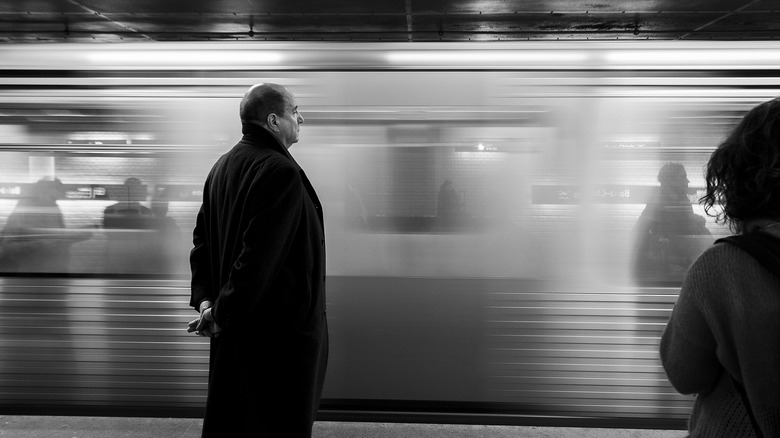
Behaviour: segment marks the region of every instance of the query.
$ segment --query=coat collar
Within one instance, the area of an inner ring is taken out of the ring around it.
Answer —
[[[266,129],[258,125],[244,123],[242,126],[242,141],[253,145],[268,148],[280,153],[292,161],[300,171],[300,167],[286,148]]]
[[[306,190],[316,207],[318,212],[320,222],[324,232],[322,207],[317,195],[311,183],[303,170],[285,147],[267,130],[260,126],[252,124],[242,124],[242,131],[243,137],[241,142],[257,147],[266,148],[280,153],[289,159],[292,164],[296,167],[300,174]]]

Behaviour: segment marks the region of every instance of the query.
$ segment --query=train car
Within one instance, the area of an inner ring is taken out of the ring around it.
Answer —
[[[213,162],[240,138],[238,102],[250,84],[280,82],[296,93],[305,122],[292,152],[308,174],[324,203],[328,256],[328,314],[332,346],[321,418],[682,428],[693,398],[677,394],[667,383],[657,355],[658,341],[688,266],[715,238],[731,234],[697,204],[704,187],[702,168],[712,151],[749,108],[778,95],[780,58],[777,43],[642,42],[548,43],[424,44],[204,43],[9,45],[0,48],[0,321],[0,409],[7,413],[201,416],[208,375],[208,341],[186,333],[186,324],[197,315],[189,306],[188,251],[205,175]],[[672,197],[678,218],[668,220],[663,214]]]

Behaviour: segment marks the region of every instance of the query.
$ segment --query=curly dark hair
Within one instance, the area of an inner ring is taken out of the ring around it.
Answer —
[[[706,166],[706,193],[700,200],[708,216],[715,217],[717,222],[728,224],[732,232],[743,233],[745,221],[760,218],[780,218],[780,97],[761,104],[749,111],[727,138],[712,154]],[[722,208],[721,212],[714,208],[719,204]]]

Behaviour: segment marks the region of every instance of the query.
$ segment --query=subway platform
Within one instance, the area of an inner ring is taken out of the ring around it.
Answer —
[[[313,438],[446,438],[540,438],[680,438],[686,435],[682,430],[656,430],[546,427],[524,426],[459,425],[431,424],[326,422],[315,422]],[[5,438],[200,438],[201,419],[165,418],[93,417],[61,416],[36,416],[0,415],[0,437]]]

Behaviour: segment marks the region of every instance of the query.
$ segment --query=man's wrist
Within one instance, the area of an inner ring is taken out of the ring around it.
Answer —
[[[212,307],[213,303],[209,300],[205,300],[201,302],[199,308],[199,312],[202,313],[207,309],[211,307]]]

